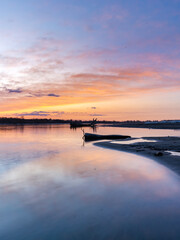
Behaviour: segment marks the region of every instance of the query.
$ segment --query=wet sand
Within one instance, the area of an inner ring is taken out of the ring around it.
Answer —
[[[153,159],[166,166],[180,175],[180,156],[174,155],[173,155],[167,151],[172,151],[177,153],[178,155],[180,152],[180,137],[143,137],[145,138],[140,138],[141,141],[143,139],[147,141],[145,142],[129,143],[130,144],[125,143],[130,140],[126,140],[117,141],[107,141],[97,142],[93,144],[96,146],[113,149],[121,151],[124,151],[132,153],[137,154]],[[137,141],[139,139],[137,138],[136,138]]]

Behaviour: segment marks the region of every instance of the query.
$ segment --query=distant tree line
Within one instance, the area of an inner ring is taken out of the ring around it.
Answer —
[[[1,117],[0,120],[0,124],[20,125],[31,124],[65,124],[73,122],[75,120],[70,119],[70,120],[54,119],[48,118],[50,119],[45,118],[41,119],[36,118],[30,119],[26,119],[22,117],[20,118],[14,118],[10,117],[10,118],[5,117]],[[149,120],[147,121],[141,121],[137,120],[131,121],[132,120],[124,121],[110,121],[102,120],[95,123],[100,124],[108,124],[125,127],[133,126],[140,127],[149,125],[147,126],[158,125],[163,125],[165,126],[170,125],[174,125],[176,124],[179,128],[180,122],[180,120],[172,120],[154,121]],[[78,120],[78,122],[89,123],[93,122],[91,121],[93,120],[86,121]]]
[[[33,124],[55,124],[66,123],[70,123],[71,120],[67,120],[55,119],[39,119],[35,118],[31,119],[17,118],[8,118],[2,117],[4,118],[0,118],[0,124],[11,124],[16,125]]]

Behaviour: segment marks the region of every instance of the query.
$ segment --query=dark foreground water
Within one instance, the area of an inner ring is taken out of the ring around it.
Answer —
[[[29,126],[16,128],[12,127],[0,127],[0,239],[5,240],[83,240],[96,239],[101,240],[138,239],[180,239],[180,178],[170,170],[150,159],[118,151],[100,148],[92,145],[93,143],[83,144],[81,130],[73,131],[67,126],[41,126],[37,127]],[[126,129],[116,128],[99,128],[97,133],[110,133],[129,134],[133,136],[154,136],[179,135],[180,132],[171,130]]]

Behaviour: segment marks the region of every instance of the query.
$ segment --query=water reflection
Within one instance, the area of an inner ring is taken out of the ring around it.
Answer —
[[[148,142],[158,142],[155,140],[148,140],[140,138],[137,139],[125,140],[118,141],[120,140],[115,141],[111,141],[111,143],[120,144],[131,144],[135,143]]]
[[[180,156],[180,152],[172,151],[165,151],[167,152],[174,156]]]
[[[70,129],[74,131],[81,129],[82,130],[87,129],[85,130],[89,129],[87,130],[91,129],[89,130],[94,132],[92,133],[96,133],[98,128],[98,126],[97,125],[93,125],[88,127],[81,126],[83,127],[72,127],[71,125]]]
[[[0,221],[0,239],[19,239],[46,239],[152,239],[179,239],[180,235],[179,225],[180,221],[180,205],[179,200],[180,196],[179,177],[166,168],[151,160],[131,154],[112,150],[97,148],[91,144],[87,144],[82,148],[82,130],[72,131],[66,126],[60,127],[37,128],[25,127],[24,132],[14,130],[0,133],[3,137],[0,141],[0,167],[1,171],[0,186]]]
[[[160,129],[155,129],[137,128],[129,128],[111,127],[105,127],[101,128],[101,126],[98,130],[98,134],[114,134],[125,135],[129,135],[132,137],[147,137],[164,136],[179,136],[180,138],[180,130],[176,130]]]

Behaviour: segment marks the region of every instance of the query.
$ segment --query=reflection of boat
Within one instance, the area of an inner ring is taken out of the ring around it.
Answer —
[[[72,128],[83,127],[91,127],[94,126],[88,123],[84,123],[80,122],[73,121],[75,122],[70,123],[70,127]]]
[[[93,121],[89,123],[87,123],[80,121],[73,121],[70,123],[70,127],[72,128],[85,127],[90,127],[94,128],[96,124],[96,120],[98,119],[93,119]]]
[[[111,139],[109,140],[118,139],[124,139],[131,138],[130,136],[126,135],[101,135],[88,133],[84,133],[84,137],[83,137],[85,141],[92,141],[106,139]]]

